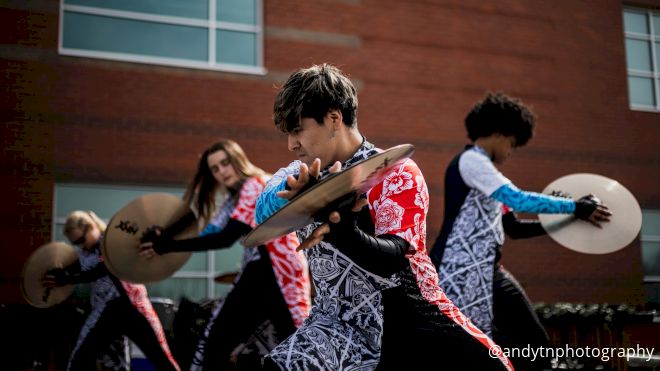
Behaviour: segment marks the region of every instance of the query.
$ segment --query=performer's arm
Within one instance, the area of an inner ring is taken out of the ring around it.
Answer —
[[[164,237],[160,236],[152,241],[152,247],[155,252],[160,255],[173,252],[196,251],[202,251],[226,248],[232,246],[238,239],[251,231],[251,227],[241,222],[234,219],[230,219],[225,227],[221,231],[193,238],[180,240],[175,240],[166,236]]]
[[[330,223],[330,232],[324,236],[324,240],[333,244],[336,248],[349,257],[362,268],[383,277],[387,277],[406,267],[409,263],[405,256],[409,249],[410,245],[405,239],[393,234],[386,234],[375,236],[368,234],[357,225],[361,214],[363,218],[370,218],[368,205],[357,211],[341,212],[341,220],[337,223]]]
[[[560,213],[567,214],[574,213],[579,219],[588,220],[598,207],[597,203],[587,196],[580,198],[577,202],[563,197],[556,197],[534,192],[523,191],[519,189],[497,169],[486,156],[476,151],[466,151],[459,160],[459,171],[466,184],[499,201],[518,212],[539,213]]]
[[[507,212],[503,214],[502,219],[504,231],[508,236],[514,239],[529,238],[543,235],[547,233],[543,228],[540,222],[534,219],[518,219],[514,212]]]
[[[508,206],[514,210],[519,212],[536,213],[562,213],[567,214],[574,213],[576,208],[576,202],[570,199],[545,195],[540,193],[523,191],[519,189],[513,184],[505,184],[500,187],[494,192],[490,196]]]
[[[260,224],[282,207],[289,201],[282,197],[278,196],[278,192],[286,191],[287,181],[288,175],[297,176],[300,166],[300,161],[295,161],[285,168],[283,168],[276,172],[267,183],[265,187],[259,196],[256,203],[255,216],[256,223]]]
[[[107,268],[103,262],[99,262],[96,266],[88,270],[82,271],[79,260],[64,268],[53,268],[48,271],[45,276],[45,280],[53,282],[55,286],[61,286],[81,283],[92,282],[108,274]]]

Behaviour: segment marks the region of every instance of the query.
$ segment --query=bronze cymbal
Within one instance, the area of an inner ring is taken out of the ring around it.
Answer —
[[[69,285],[50,288],[44,287],[42,280],[47,271],[53,268],[63,268],[72,264],[78,259],[78,255],[73,247],[63,242],[51,242],[40,247],[33,252],[24,265],[21,276],[21,289],[24,297],[28,303],[37,308],[45,308],[53,306],[62,302],[68,298],[72,293],[75,285]]]
[[[383,180],[387,172],[402,161],[412,156],[415,147],[407,143],[390,148],[367,159],[361,161],[349,167],[342,171],[329,176],[294,198],[248,234],[244,241],[244,246],[257,246],[277,237],[287,234],[300,228],[312,221],[312,215],[338,199],[354,191],[365,192]]]
[[[102,249],[106,265],[113,274],[122,280],[139,283],[146,283],[159,281],[169,277],[184,265],[191,256],[191,252],[184,252],[170,253],[148,259],[140,256],[139,251],[140,240],[148,227],[157,226],[165,228],[169,227],[190,211],[189,206],[176,196],[164,193],[155,193],[145,195],[135,199],[126,205],[112,217],[105,232]],[[196,223],[191,223],[184,231],[174,236],[175,239],[182,239],[194,237],[197,233]]]
[[[217,275],[214,279],[214,282],[219,283],[226,283],[230,284],[234,282],[239,273],[240,272],[228,272],[226,273],[221,274]]]
[[[632,193],[617,181],[597,174],[579,173],[561,177],[549,184],[542,193],[549,193],[553,191],[561,191],[577,198],[593,193],[613,214],[608,222],[601,223],[602,228],[597,228],[588,222],[577,219],[572,215],[560,214],[540,214],[539,219],[543,227],[554,240],[563,246],[575,251],[590,254],[605,254],[614,252],[627,246],[636,238],[641,228],[642,216],[640,206]]]

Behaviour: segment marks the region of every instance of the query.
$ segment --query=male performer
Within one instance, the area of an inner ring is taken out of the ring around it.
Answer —
[[[512,369],[508,359],[494,351],[495,344],[458,311],[439,288],[437,274],[426,252],[426,217],[428,209],[428,192],[422,173],[414,162],[408,159],[390,169],[385,179],[360,197],[354,206],[333,212],[302,228],[298,234],[306,253],[317,293],[309,318],[295,333],[271,351],[265,362],[266,368],[292,370],[399,369],[404,366],[420,367],[438,363],[438,356],[442,357],[440,366],[456,369],[456,365],[479,370]],[[274,119],[277,128],[287,135],[288,147],[300,159],[275,173],[257,201],[256,217],[259,224],[308,186],[332,173],[355,164],[379,152],[357,129],[357,92],[350,80],[332,65],[322,64],[293,72],[275,98]]]

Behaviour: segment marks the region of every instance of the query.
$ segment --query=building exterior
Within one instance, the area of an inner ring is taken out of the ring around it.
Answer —
[[[334,63],[350,74],[359,87],[361,132],[382,148],[409,142],[416,146],[415,158],[430,185],[431,207],[428,223],[428,245],[432,245],[442,221],[444,168],[467,141],[462,121],[469,108],[487,92],[501,90],[532,105],[540,121],[535,138],[509,160],[502,170],[521,188],[539,191],[561,175],[582,172],[598,173],[620,181],[635,195],[648,217],[643,235],[624,250],[605,256],[586,256],[564,249],[547,237],[506,243],[503,263],[520,279],[533,301],[645,302],[655,279],[659,277],[660,245],[660,192],[660,87],[660,0],[643,0],[628,4],[617,0],[555,1],[527,0],[482,1],[470,0],[419,1],[365,0],[190,1],[190,9],[179,9],[173,0],[163,2],[164,11],[130,7],[122,2],[111,10],[101,1],[10,0],[0,3],[0,134],[3,143],[1,177],[3,199],[0,216],[0,304],[22,301],[18,283],[22,265],[32,251],[58,235],[55,229],[63,214],[57,199],[64,193],[74,201],[96,187],[113,194],[109,189],[141,190],[170,189],[179,193],[195,170],[198,155],[217,138],[228,137],[240,143],[254,162],[271,173],[292,160],[283,135],[277,132],[270,117],[276,88],[294,69],[324,62]]]

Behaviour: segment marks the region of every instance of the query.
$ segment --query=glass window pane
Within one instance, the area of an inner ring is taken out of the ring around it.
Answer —
[[[88,6],[116,10],[121,10],[152,14],[174,16],[203,19],[208,19],[208,0],[187,0],[183,1],[179,0],[65,0],[65,4]]]
[[[216,283],[214,286],[214,298],[224,298],[229,292],[232,286],[231,284],[220,284]]]
[[[222,30],[216,30],[216,37],[217,63],[227,63],[254,66],[256,66],[256,34],[252,33],[232,31]]]
[[[631,77],[628,78],[629,98],[631,103],[637,105],[652,106],[656,105],[655,104],[653,85],[653,80],[649,78]]]
[[[660,276],[660,242],[656,242],[644,241],[642,244],[642,259],[644,270],[644,274],[647,276]]]
[[[241,260],[243,255],[243,251],[244,247],[238,242],[235,242],[229,249],[215,250],[214,252],[215,272],[218,274],[233,272],[237,272],[240,268]]]
[[[646,235],[653,236],[660,236],[660,210],[643,210],[643,214],[641,232],[642,236]]]
[[[653,29],[655,37],[660,36],[660,15],[654,15],[653,18]]]
[[[77,13],[64,12],[64,21],[63,46],[67,48],[124,53],[149,56],[174,58],[203,61],[208,61],[208,29],[192,27],[122,19]]]
[[[655,45],[655,71],[656,73],[660,73],[660,42],[656,42]]]
[[[633,32],[647,34],[649,33],[648,24],[648,18],[646,14],[627,10],[624,13],[624,30],[628,32]]]
[[[197,252],[192,254],[190,258],[179,271],[206,272],[208,269],[208,252]]]
[[[254,25],[256,24],[256,0],[218,0],[217,4],[216,19],[220,21],[239,23]]]
[[[651,71],[651,63],[650,42],[638,40],[630,39],[626,39],[626,56],[628,64],[628,69],[633,69],[643,71]]]
[[[103,186],[65,185],[59,184],[56,186],[55,205],[56,214],[58,218],[65,218],[71,212],[77,210],[92,210],[100,217],[107,222],[111,217],[125,205],[136,198],[149,193],[163,192],[171,194],[181,198],[184,190],[176,188],[136,187],[129,187]]]
[[[170,278],[159,282],[146,285],[150,297],[156,297],[169,298],[178,303],[182,296],[192,300],[199,300],[207,298],[207,280],[204,278]]]

